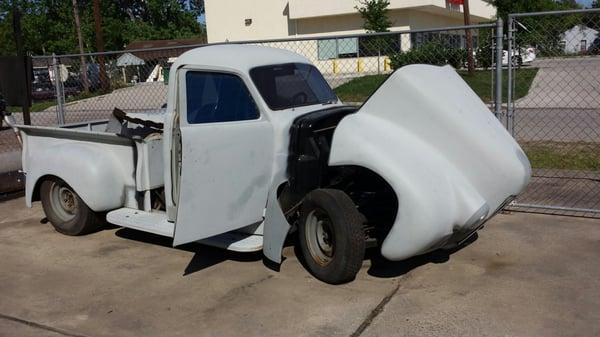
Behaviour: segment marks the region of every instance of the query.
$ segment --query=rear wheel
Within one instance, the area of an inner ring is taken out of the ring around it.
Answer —
[[[42,182],[40,189],[40,197],[44,211],[48,219],[56,230],[62,234],[75,236],[87,234],[96,231],[101,228],[102,222],[100,216],[89,208],[67,183],[60,179],[56,178],[51,178]]]
[[[298,235],[300,247],[306,265],[311,273],[318,279],[331,284],[339,284],[353,280],[362,265],[365,249],[364,217],[359,213],[350,197],[342,191],[331,189],[318,189],[309,193],[303,203],[301,210]]]

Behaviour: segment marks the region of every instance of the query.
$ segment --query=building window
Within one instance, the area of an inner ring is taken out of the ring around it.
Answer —
[[[455,2],[456,1],[449,1],[447,0],[446,3],[446,8],[451,11],[461,12],[461,6],[460,4]]]
[[[344,38],[342,39],[337,39],[338,51],[338,58],[347,58],[356,57],[358,52],[358,39],[356,38]]]
[[[462,49],[466,49],[466,37],[464,34],[441,32],[425,32],[421,33],[411,33],[411,44],[413,48],[417,48],[429,43],[435,42],[440,43],[446,46],[451,48]],[[478,37],[479,36],[472,34],[472,45],[473,49],[477,49],[479,44]]]
[[[393,34],[395,35],[365,36],[361,36],[359,39],[359,54],[361,57],[366,56],[366,57],[373,56],[387,55],[393,52],[397,52],[401,51],[401,39],[400,34]]]
[[[566,52],[566,41],[562,40],[564,41],[560,41],[559,43],[559,47],[561,50]]]
[[[333,39],[319,40],[317,41],[318,47],[318,59],[323,60],[339,58],[344,58],[357,57],[358,51],[358,38],[343,38],[341,39]]]
[[[319,40],[317,41],[318,47],[318,58],[319,60],[323,60],[332,59],[337,57],[337,47],[336,40],[334,39],[329,39],[325,40]]]

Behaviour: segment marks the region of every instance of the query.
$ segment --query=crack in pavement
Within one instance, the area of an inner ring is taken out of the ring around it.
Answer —
[[[22,324],[35,328],[52,332],[65,336],[70,337],[88,337],[90,336],[72,333],[67,331],[49,326],[31,321],[26,320],[11,316],[0,313],[0,319],[2,319]]]
[[[400,287],[400,280],[398,280],[396,285],[394,289],[382,299],[378,305],[367,315],[360,325],[349,337],[359,337],[372,323],[377,316],[382,313],[385,307],[389,302],[393,296],[397,293]]]

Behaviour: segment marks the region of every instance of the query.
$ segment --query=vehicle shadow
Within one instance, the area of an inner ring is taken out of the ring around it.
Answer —
[[[404,275],[417,268],[431,263],[436,264],[447,263],[450,259],[451,255],[470,245],[478,239],[478,234],[476,233],[463,244],[451,249],[440,249],[404,260],[400,261],[391,261],[384,258],[380,253],[379,249],[375,248],[367,251],[366,258],[371,261],[371,265],[367,272],[370,276],[381,278],[391,278]]]
[[[262,252],[248,253],[239,253],[205,245],[196,242],[174,247],[171,238],[127,228],[118,228],[115,232],[116,236],[126,239],[195,253],[183,272],[183,276],[198,272],[226,261],[253,262],[262,261],[265,266],[278,272],[280,265],[271,262],[263,256]],[[389,261],[382,256],[377,248],[368,249],[364,260],[370,260],[371,264],[367,272],[371,276],[379,278],[391,278],[403,275],[417,268],[430,263],[436,264],[445,263],[450,260],[451,255],[475,242],[478,238],[477,233],[459,247],[448,250],[441,249],[400,261]],[[295,255],[300,263],[309,271],[296,242],[295,237],[294,233],[286,239],[284,247],[293,246]]]
[[[183,271],[183,276],[198,272],[218,264],[229,260],[243,262],[253,262],[262,260],[262,252],[248,253],[239,253],[200,244],[195,242],[175,247],[172,246],[172,238],[162,236],[127,228],[119,228],[114,234],[119,237],[130,240],[181,250],[194,253],[193,257]]]

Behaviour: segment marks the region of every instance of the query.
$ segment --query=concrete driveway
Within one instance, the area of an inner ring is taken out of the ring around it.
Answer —
[[[520,108],[558,108],[591,109],[600,108],[600,56],[588,56],[584,57],[558,58],[539,58],[530,65],[539,69],[529,91],[528,95],[516,101],[516,106]],[[519,76],[518,68],[516,72],[517,84]]]
[[[339,286],[326,285],[312,278],[297,260],[292,246],[285,249],[286,258],[279,273],[264,267],[260,255],[239,255],[198,245],[190,245],[177,249],[171,248],[168,240],[130,230],[114,228],[83,237],[62,236],[44,223],[40,205],[28,210],[21,199],[0,202],[0,336],[356,336],[599,336],[600,329],[600,222],[595,220],[515,213],[496,217],[472,244],[448,256],[438,253],[398,263],[385,263],[376,258],[367,261],[354,282]]]

